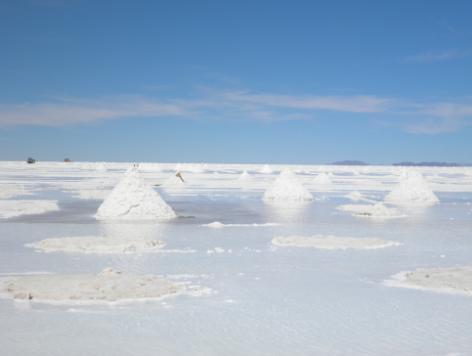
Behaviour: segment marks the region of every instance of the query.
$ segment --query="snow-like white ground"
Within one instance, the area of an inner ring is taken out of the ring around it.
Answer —
[[[451,289],[471,291],[470,257],[472,244],[472,168],[417,168],[440,201],[432,206],[393,203],[384,197],[406,176],[401,168],[383,166],[373,167],[309,166],[256,165],[148,163],[140,165],[139,174],[146,184],[152,187],[176,213],[177,218],[165,221],[102,222],[94,218],[98,208],[129,167],[129,163],[84,163],[40,162],[31,166],[21,162],[0,162],[0,188],[3,214],[0,218],[0,280],[14,282],[0,300],[0,355],[8,355],[333,355],[472,355],[472,298],[466,293],[434,293]],[[263,195],[283,169],[290,169],[298,181],[313,197],[313,201],[275,204],[263,201]],[[81,295],[100,300],[100,304],[70,303],[72,288]],[[140,294],[149,292],[145,275],[158,281],[152,296]],[[329,175],[330,184],[318,184],[315,178],[322,173]],[[381,211],[393,213],[400,219],[375,218]],[[273,246],[275,237],[286,237],[285,246]],[[180,170],[186,184],[179,184],[173,177]],[[188,292],[173,294],[175,286]],[[332,240],[312,240],[332,236]]]

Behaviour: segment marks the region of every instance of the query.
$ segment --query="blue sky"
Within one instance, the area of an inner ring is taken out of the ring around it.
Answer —
[[[467,1],[167,1],[15,0],[0,3],[0,159],[24,159],[29,156],[42,160],[61,160],[65,157],[81,160],[191,162],[322,163],[346,159],[357,159],[375,163],[387,163],[406,160],[425,161],[432,160],[471,163],[472,141],[472,3]]]

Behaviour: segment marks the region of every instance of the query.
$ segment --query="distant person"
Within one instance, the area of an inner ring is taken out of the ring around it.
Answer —
[[[174,175],[179,178],[180,178],[180,179],[184,184],[185,182],[181,174],[181,172],[178,172]]]

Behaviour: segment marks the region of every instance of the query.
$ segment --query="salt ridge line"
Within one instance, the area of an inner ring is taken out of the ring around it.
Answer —
[[[363,218],[380,219],[391,219],[402,218],[407,215],[402,214],[395,209],[386,207],[383,203],[379,202],[374,204],[347,204],[339,206],[335,209],[342,211],[351,213],[352,216]]]
[[[152,239],[127,239],[98,236],[79,236],[75,237],[50,238],[31,243],[25,244],[25,247],[33,248],[38,251],[49,253],[54,252],[77,253],[102,254],[120,254],[160,252],[165,245],[163,241]]]
[[[0,297],[21,301],[54,304],[77,305],[112,304],[131,303],[151,301],[159,301],[163,299],[180,295],[199,296],[208,295],[212,293],[211,289],[189,284],[184,282],[180,283],[173,282],[157,275],[134,275],[109,268],[97,274],[28,275],[0,278]]]
[[[411,271],[402,271],[390,277],[390,279],[384,281],[383,285],[390,287],[413,289],[438,293],[453,294],[472,297],[472,266],[464,266],[462,267],[430,268],[422,268]]]
[[[329,250],[345,250],[349,249],[364,250],[371,250],[397,246],[402,244],[398,242],[376,238],[363,238],[347,237],[328,235],[300,236],[295,235],[293,236],[280,236],[273,238],[271,242],[274,246],[281,247],[316,248],[314,249]]]
[[[215,222],[199,225],[203,227],[215,228],[215,229],[227,227],[264,227],[279,226],[282,224],[276,223],[237,223],[225,224],[218,221],[215,221]]]

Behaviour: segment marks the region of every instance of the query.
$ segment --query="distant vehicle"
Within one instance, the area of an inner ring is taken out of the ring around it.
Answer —
[[[72,162],[69,158],[65,158],[64,161],[64,162],[68,163]]]
[[[29,157],[26,162],[29,164],[33,164],[37,162],[36,161],[34,158]]]

